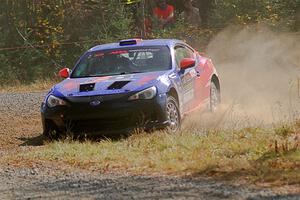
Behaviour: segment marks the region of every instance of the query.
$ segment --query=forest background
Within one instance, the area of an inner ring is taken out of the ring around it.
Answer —
[[[121,39],[138,37],[151,38],[175,38],[185,40],[193,44],[200,51],[204,51],[211,38],[227,26],[234,25],[243,26],[251,28],[262,25],[266,26],[275,31],[285,32],[298,31],[299,27],[299,8],[300,0],[212,0],[208,13],[208,25],[204,27],[193,27],[186,24],[178,17],[183,10],[183,0],[167,1],[174,6],[176,11],[176,24],[171,28],[160,30],[153,29],[152,33],[145,35],[143,23],[144,18],[151,18],[151,11],[154,5],[154,0],[142,0],[137,3],[129,4],[125,1],[117,0],[2,0],[0,6],[0,85],[28,84],[40,80],[50,80],[56,77],[57,71],[64,66],[72,67],[80,55],[91,47],[100,44],[117,41]]]

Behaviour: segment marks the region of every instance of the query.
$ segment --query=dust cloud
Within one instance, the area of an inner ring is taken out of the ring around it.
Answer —
[[[300,117],[300,84],[300,33],[277,33],[268,29],[260,27],[251,27],[246,29],[242,29],[238,27],[229,27],[222,31],[212,40],[208,46],[207,51],[208,56],[212,59],[217,69],[221,80],[223,104],[220,112],[217,117],[211,117],[215,125],[228,122],[243,124],[243,126],[250,126],[254,123],[271,124],[286,121],[293,121]],[[209,120],[204,120],[207,122],[213,123]]]

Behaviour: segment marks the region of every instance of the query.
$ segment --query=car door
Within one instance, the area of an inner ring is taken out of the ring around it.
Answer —
[[[183,89],[183,93],[182,97],[183,101],[183,112],[185,113],[192,109],[195,99],[195,83],[197,75],[197,73],[194,67],[189,68],[184,70],[180,68],[180,62],[185,58],[191,58],[195,59],[195,53],[189,47],[182,45],[177,45],[175,48],[175,56],[176,64],[181,81],[181,85]]]
[[[210,94],[210,79],[213,72],[213,68],[211,67],[211,63],[208,59],[197,54],[196,57],[196,67],[197,77],[195,83],[195,98],[197,106],[201,105],[201,106],[208,102]]]

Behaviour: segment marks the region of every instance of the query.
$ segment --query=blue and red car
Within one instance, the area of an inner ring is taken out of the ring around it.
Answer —
[[[41,110],[44,135],[49,137],[54,134],[63,134],[69,132],[91,134],[108,134],[129,132],[137,128],[142,128],[147,130],[158,129],[168,129],[171,133],[179,130],[184,116],[197,109],[206,107],[215,112],[221,99],[220,94],[220,81],[215,68],[211,60],[203,56],[183,41],[170,39],[145,40],[131,39],[110,44],[100,45],[92,48],[82,55],[72,70],[64,68],[58,74],[65,79],[50,90],[41,106]]]

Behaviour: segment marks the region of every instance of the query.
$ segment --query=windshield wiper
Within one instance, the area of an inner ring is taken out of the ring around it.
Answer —
[[[117,75],[120,75],[131,74],[144,73],[139,71],[138,71],[135,71],[131,72],[122,72]]]

